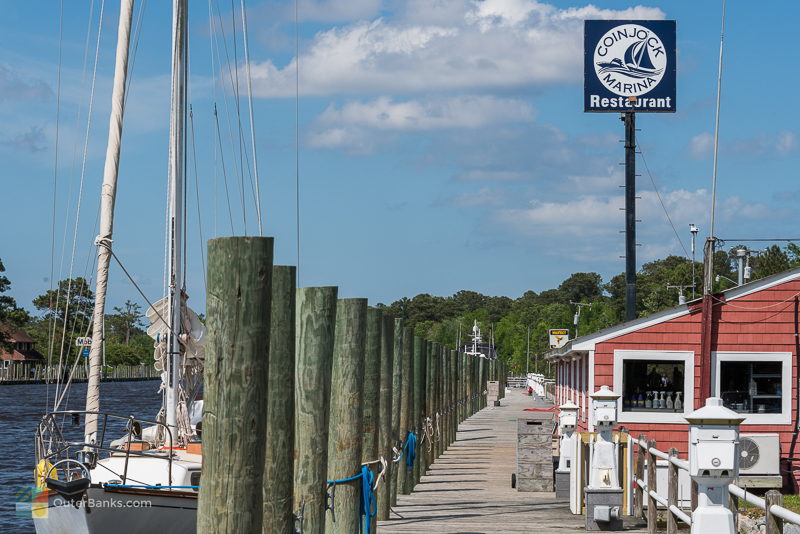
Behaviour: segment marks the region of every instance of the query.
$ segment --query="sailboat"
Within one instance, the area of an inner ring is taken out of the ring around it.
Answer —
[[[632,43],[625,51],[623,59],[615,58],[608,62],[597,62],[600,69],[600,73],[612,72],[622,74],[634,78],[641,79],[659,75],[663,69],[659,69],[655,67],[650,56],[646,40],[642,40]]]
[[[54,411],[43,416],[36,434],[36,483],[40,493],[31,505],[36,534],[74,534],[162,532],[173,534],[193,534],[196,530],[196,514],[201,472],[201,401],[194,402],[201,387],[204,329],[199,317],[186,306],[187,295],[181,282],[182,267],[184,154],[187,99],[187,0],[173,0],[172,41],[172,75],[169,155],[168,294],[149,308],[146,315],[152,323],[147,332],[154,338],[156,367],[162,371],[163,405],[159,414],[151,419],[102,412],[100,408],[101,349],[109,264],[114,254],[112,248],[113,217],[123,115],[133,0],[121,0],[116,62],[108,145],[101,194],[101,222],[98,240],[98,266],[90,368],[85,411]]]

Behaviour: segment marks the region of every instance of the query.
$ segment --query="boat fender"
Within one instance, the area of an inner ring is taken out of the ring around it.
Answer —
[[[46,482],[45,481],[53,466],[51,463],[44,459],[39,461],[34,471],[36,484],[36,488],[42,488],[46,486]],[[57,479],[57,474],[53,473],[53,477]]]

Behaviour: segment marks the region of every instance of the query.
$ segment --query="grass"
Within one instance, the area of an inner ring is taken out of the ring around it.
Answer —
[[[783,507],[795,513],[800,513],[800,495],[783,495]],[[757,518],[763,516],[765,512],[762,510],[752,505],[745,503],[743,499],[739,501],[740,510],[747,516],[751,518]]]

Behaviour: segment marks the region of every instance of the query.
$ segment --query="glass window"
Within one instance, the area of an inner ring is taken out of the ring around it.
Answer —
[[[622,397],[623,411],[636,412],[683,412],[683,406],[685,401],[684,392],[684,381],[685,365],[684,361],[670,360],[647,360],[625,359],[623,363],[623,388]]]
[[[720,361],[720,394],[725,406],[740,413],[782,413],[782,363],[778,361],[755,362],[751,361]]]

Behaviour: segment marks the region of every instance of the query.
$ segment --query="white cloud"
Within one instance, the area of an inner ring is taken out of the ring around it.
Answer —
[[[501,206],[486,204],[486,218],[493,233],[498,233],[517,242],[536,247],[545,256],[590,265],[597,269],[598,264],[619,265],[620,255],[624,254],[624,240],[621,232],[624,228],[624,197],[620,195],[611,197],[601,194],[591,194],[576,196],[566,200],[533,200],[525,207],[513,207],[512,201],[520,195],[512,196],[506,192]],[[642,190],[637,206],[637,218],[643,220],[637,226],[637,263],[651,261],[672,254],[683,255],[684,251],[667,222],[655,192]],[[782,221],[792,221],[790,210],[775,210],[757,202],[748,202],[738,197],[730,197],[718,201],[717,222],[721,232],[740,232],[756,223],[778,224]],[[693,222],[706,229],[710,194],[704,188],[692,191],[676,190],[662,193],[662,197],[686,249],[689,250],[689,234],[687,224]]]
[[[624,228],[624,196],[584,195],[564,201],[545,201],[533,200],[528,207],[497,209],[493,215],[494,221],[517,234],[531,236],[559,235],[568,238],[578,246],[595,246],[599,244],[598,239],[605,243],[617,243],[618,231]],[[637,231],[640,240],[653,242],[653,236],[661,236],[658,242],[675,252],[680,249],[669,226],[656,193],[652,191],[641,191],[637,206],[637,217],[642,220]],[[705,224],[710,200],[708,191],[704,189],[689,191],[681,189],[662,193],[662,198],[673,222],[682,227],[689,222]],[[745,220],[764,220],[785,217],[788,212],[778,212],[760,203],[748,202],[734,196],[719,201],[717,208],[718,222],[731,222]],[[670,244],[664,245],[665,240]]]
[[[527,122],[534,120],[534,112],[529,103],[515,99],[503,99],[490,96],[457,96],[450,98],[436,98],[425,100],[396,101],[387,97],[381,97],[367,102],[357,101],[349,102],[340,107],[331,105],[318,117],[309,135],[310,146],[321,148],[331,148],[346,147],[362,153],[371,147],[369,132],[415,132],[448,129],[477,129],[500,123]]]
[[[697,157],[703,157],[710,153],[713,147],[714,136],[709,133],[705,132],[696,135],[691,138],[689,145],[689,151],[692,156]]]
[[[793,132],[786,131],[779,133],[776,139],[776,150],[780,155],[785,155],[795,151],[798,147],[797,136]]]
[[[318,33],[300,58],[300,91],[306,95],[323,95],[341,93],[405,93],[454,90],[473,91],[494,88],[529,87],[579,81],[581,75],[583,20],[587,18],[664,18],[664,13],[658,8],[636,7],[624,10],[604,10],[593,7],[562,9],[532,0],[485,0],[472,2],[439,2],[411,18],[401,15],[350,24]],[[270,59],[254,63],[251,70],[255,95],[263,97],[285,97],[294,95],[297,58],[293,58],[288,64],[279,67]]]
[[[753,155],[758,156],[771,155],[786,156],[798,150],[798,142],[796,134],[790,131],[784,131],[774,134],[760,133],[747,138],[734,139],[720,144],[720,151],[740,156],[745,155]],[[704,157],[712,152],[714,139],[710,133],[701,133],[692,138],[689,145],[689,151],[692,156],[699,157]]]

